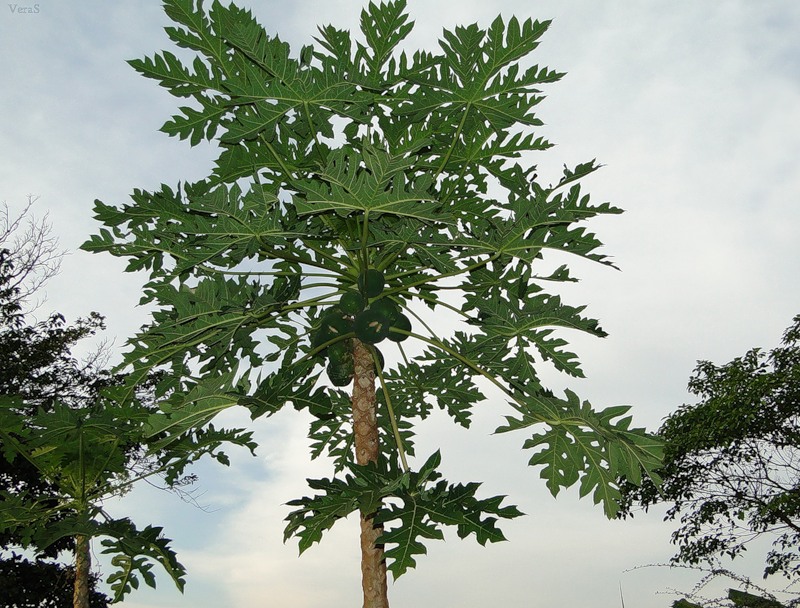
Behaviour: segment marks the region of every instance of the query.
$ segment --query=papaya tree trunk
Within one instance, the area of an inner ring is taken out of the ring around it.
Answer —
[[[84,535],[79,535],[75,537],[75,577],[73,601],[73,608],[90,608],[89,599],[89,585],[91,562],[89,537]]]
[[[377,460],[379,452],[379,439],[376,406],[375,374],[372,356],[368,348],[358,340],[354,338],[354,383],[352,397],[352,403],[354,438],[357,465],[363,465]],[[361,535],[361,559],[363,602],[363,608],[388,608],[387,577],[383,547],[375,544],[384,528],[374,524],[375,513],[367,514],[362,513],[360,517]]]

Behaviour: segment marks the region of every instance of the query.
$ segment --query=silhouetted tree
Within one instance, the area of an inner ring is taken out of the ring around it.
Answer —
[[[748,543],[759,537],[771,537],[774,542],[766,556],[764,576],[781,573],[791,578],[800,576],[800,402],[800,318],[799,314],[784,334],[781,345],[768,352],[756,348],[724,365],[718,366],[708,361],[699,362],[689,383],[689,390],[701,399],[697,404],[683,406],[667,418],[659,432],[665,443],[664,465],[661,472],[664,482],[660,492],[646,479],[641,488],[629,486],[621,514],[628,515],[637,504],[646,508],[657,503],[672,503],[666,518],[680,521],[680,527],[673,533],[673,542],[680,548],[673,561],[695,564],[717,557],[736,557],[744,551]]]
[[[28,214],[34,197],[29,197],[29,204],[18,217],[12,218],[7,207],[0,208],[0,357],[4,363],[0,367],[0,396],[17,395],[22,398],[20,414],[33,416],[38,409],[48,409],[57,400],[78,407],[94,397],[101,386],[106,386],[114,380],[109,372],[98,369],[96,357],[81,363],[70,352],[78,342],[103,328],[103,318],[95,313],[69,326],[61,314],[54,313],[41,322],[29,323],[25,311],[32,308],[31,299],[60,267],[61,256],[46,220],[37,221]],[[33,561],[16,554],[0,559],[0,607],[68,608],[73,605],[74,568],[51,561],[63,550],[74,550],[74,540],[67,537],[37,551]],[[52,494],[54,489],[28,460],[16,459],[12,462],[0,457],[0,507],[8,494],[30,494],[40,496]],[[90,606],[94,608],[107,606],[109,598],[95,589],[96,577],[90,577]],[[21,544],[20,536],[0,526],[0,545],[5,549]],[[0,438],[0,451],[5,448]]]

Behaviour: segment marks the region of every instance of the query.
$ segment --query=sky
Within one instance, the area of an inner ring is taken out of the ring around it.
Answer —
[[[754,346],[774,347],[800,307],[800,6],[796,0],[742,0],[647,2],[571,0],[408,0],[409,12],[417,24],[406,45],[434,49],[442,29],[477,22],[485,27],[498,15],[554,20],[532,60],[568,74],[549,88],[537,114],[546,124],[538,132],[558,145],[535,159],[542,175],[558,176],[561,167],[595,159],[605,167],[584,181],[595,202],[610,201],[627,212],[591,223],[621,271],[577,260],[573,267],[582,280],[559,291],[570,305],[586,304],[610,336],[604,339],[570,335],[588,378],[576,381],[544,370],[545,381],[556,390],[570,387],[599,407],[630,403],[637,425],[655,431],[666,414],[692,399],[685,386],[698,359],[724,363]],[[123,205],[132,190],[201,179],[209,173],[214,151],[204,144],[194,148],[157,130],[181,104],[151,80],[140,77],[124,62],[173,47],[162,30],[169,22],[156,1],[44,1],[0,6],[0,202],[19,212],[30,194],[38,198],[32,212],[48,217],[62,246],[69,251],[38,315],[58,309],[71,321],[95,309],[105,315],[114,359],[149,314],[137,305],[145,276],[124,273],[125,261],[77,249],[99,226],[92,218],[93,200]],[[689,590],[701,576],[695,572],[643,565],[666,563],[674,552],[669,540],[673,527],[658,509],[626,521],[606,521],[601,508],[567,490],[554,500],[520,448],[521,436],[491,435],[503,411],[487,401],[468,432],[437,416],[423,427],[416,449],[423,455],[441,447],[444,473],[453,481],[484,481],[483,495],[505,494],[528,516],[503,524],[509,542],[484,547],[447,533],[445,542],[431,542],[416,569],[390,585],[391,606],[596,606],[642,608],[668,607],[676,596],[669,589]],[[255,424],[258,457],[235,451],[230,470],[213,463],[198,466],[197,507],[146,485],[107,506],[114,514],[164,526],[189,574],[183,596],[158,572],[158,589],[138,591],[123,604],[132,608],[288,606],[345,608],[360,603],[357,522],[353,517],[336,525],[323,541],[298,558],[296,543],[281,541],[288,500],[307,494],[304,478],[329,475],[328,463],[307,460],[307,418],[291,410]],[[361,3],[354,0],[243,1],[270,33],[278,33],[296,49],[310,42],[318,24],[356,29]],[[733,564],[737,572],[759,579],[762,567],[757,554]],[[233,409],[221,418],[228,425],[249,425],[249,417]],[[95,546],[97,565],[108,567]]]

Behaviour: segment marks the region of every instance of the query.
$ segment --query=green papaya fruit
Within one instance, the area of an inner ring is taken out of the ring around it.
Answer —
[[[330,339],[336,336],[345,334],[352,331],[352,322],[341,311],[337,310],[323,317],[321,325],[321,329],[327,332],[330,337]]]
[[[387,317],[378,311],[367,309],[358,314],[354,320],[353,329],[358,339],[367,344],[375,344],[381,341],[387,337],[391,323]]]
[[[385,283],[385,279],[383,273],[376,269],[367,269],[366,271],[361,273],[358,279],[358,286],[361,293],[368,298],[374,298],[382,293]]]
[[[351,315],[355,315],[362,311],[364,307],[364,299],[359,293],[352,291],[347,291],[341,298],[338,307],[346,314]]]
[[[352,322],[344,313],[337,309],[333,309],[321,319],[319,327],[313,330],[310,337],[312,350],[334,339],[338,336],[348,333],[352,331]],[[326,349],[317,354],[324,355],[327,353]]]
[[[335,386],[341,387],[349,385],[353,381],[354,367],[352,357],[349,364],[344,364],[338,365],[330,361],[325,369],[331,382]]]
[[[370,304],[369,309],[386,317],[390,322],[394,322],[401,313],[398,305],[393,301],[388,298],[382,298],[375,301]]]
[[[410,332],[412,328],[411,320],[404,314],[400,313],[392,322],[391,327]],[[389,340],[400,343],[410,337],[406,334],[395,332],[390,330],[390,331],[387,337]]]
[[[331,339],[330,335],[321,327],[312,331],[310,335],[311,348],[315,349]],[[316,353],[316,356],[325,356],[327,349],[323,349],[325,350]]]
[[[327,356],[332,365],[342,365],[347,364],[348,360],[352,365],[352,345],[350,339],[346,339],[330,345],[327,350]]]

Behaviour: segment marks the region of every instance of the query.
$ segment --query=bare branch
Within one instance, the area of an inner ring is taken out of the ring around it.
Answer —
[[[28,313],[41,306],[42,300],[31,304],[30,300],[43,286],[47,281],[58,273],[66,251],[59,249],[58,240],[52,233],[52,225],[49,221],[47,212],[40,220],[31,214],[32,207],[39,197],[31,194],[27,198],[27,203],[21,212],[14,218],[11,214],[7,204],[3,203],[0,209],[0,249],[7,249],[10,253],[9,258],[11,269],[6,286],[14,292],[13,301]]]

